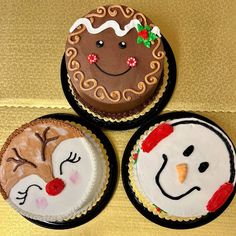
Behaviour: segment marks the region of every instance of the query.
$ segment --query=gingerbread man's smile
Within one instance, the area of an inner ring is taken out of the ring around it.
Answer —
[[[129,71],[134,67],[136,66],[137,62],[136,58],[132,57],[129,57],[127,60],[127,64],[129,67],[124,71],[120,73],[116,74],[111,73],[107,72],[97,64],[98,58],[98,56],[96,54],[92,53],[93,54],[89,54],[87,58],[89,63],[90,64],[94,64],[101,72],[110,76],[119,76],[125,74]]]
[[[130,67],[126,70],[123,72],[116,74],[114,74],[107,72],[103,69],[95,62],[96,63],[94,63],[97,68],[102,72],[110,76],[119,76],[124,74],[128,72],[128,70],[129,72],[132,67]]]

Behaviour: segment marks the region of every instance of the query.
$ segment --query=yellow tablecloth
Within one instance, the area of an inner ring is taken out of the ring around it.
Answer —
[[[20,125],[44,114],[59,112],[73,113],[65,98],[61,89],[59,72],[61,59],[68,30],[75,20],[97,6],[115,2],[110,0],[104,1],[100,0],[72,1],[61,0],[53,1],[0,0],[0,144],[2,144],[9,134]],[[179,1],[175,0],[155,1],[145,1],[129,0],[131,1],[116,1],[144,12],[160,27],[163,34],[168,40],[174,52],[176,58],[178,71],[176,88],[171,100],[164,111],[167,112],[177,110],[194,111],[211,119],[220,125],[236,144],[236,116],[235,47],[235,20],[236,2],[228,0],[223,1],[193,0]],[[151,223],[138,212],[129,201],[122,186],[121,176],[119,176],[119,183],[114,195],[105,210],[94,219],[85,225],[72,229],[59,232],[38,227],[30,223],[13,210],[4,200],[0,197],[0,235],[8,236],[51,235],[148,235],[158,235],[167,236],[171,235],[192,236],[208,235],[217,236],[225,235],[230,236],[236,235],[236,198],[222,215],[212,222],[202,227],[196,229],[180,231],[167,229]],[[129,139],[135,130],[127,131],[105,131],[115,148],[119,162],[121,162],[123,151]]]

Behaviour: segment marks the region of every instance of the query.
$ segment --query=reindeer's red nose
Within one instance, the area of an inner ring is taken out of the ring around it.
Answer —
[[[65,185],[62,179],[58,178],[53,179],[52,181],[48,182],[45,188],[46,188],[46,193],[47,191],[48,195],[54,196],[57,195],[64,189]]]

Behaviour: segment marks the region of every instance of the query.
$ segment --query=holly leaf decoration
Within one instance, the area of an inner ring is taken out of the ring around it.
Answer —
[[[151,29],[149,25],[146,25],[144,28],[148,31],[152,30]]]
[[[148,40],[153,41],[159,37],[155,34],[151,32],[149,34]]]
[[[138,35],[137,42],[139,44],[141,44],[143,42],[143,38],[139,36]]]
[[[145,47],[150,48],[151,46],[151,42],[157,39],[158,38],[160,37],[151,31],[151,27],[148,25],[143,26],[140,24],[138,24],[137,27],[138,35],[137,40],[136,40],[138,44],[144,43]]]
[[[145,39],[144,44],[147,48],[150,48],[151,46],[151,42],[147,40],[146,41]]]
[[[140,24],[137,25],[138,32],[143,31],[141,30],[146,29]]]

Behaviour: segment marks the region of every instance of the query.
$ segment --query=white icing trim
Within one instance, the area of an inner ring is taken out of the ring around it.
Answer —
[[[89,19],[85,18],[80,18],[74,23],[70,29],[70,33],[74,31],[78,26],[82,24],[86,27],[88,32],[92,34],[97,34],[109,28],[113,28],[117,36],[121,37],[127,34],[132,28],[136,28],[139,23],[140,25],[140,21],[136,19],[132,19],[129,24],[125,25],[124,30],[121,29],[119,24],[115,21],[113,20],[109,20],[100,26],[96,28],[93,27]]]
[[[86,28],[89,33],[93,34],[97,34],[109,28],[112,28],[117,36],[122,37],[126,35],[131,29],[136,28],[137,31],[137,25],[139,24],[141,25],[140,21],[136,19],[132,19],[128,24],[124,26],[124,30],[121,29],[119,24],[114,20],[109,20],[104,23],[100,26],[96,28],[93,27],[89,19],[85,18],[81,18],[77,20],[76,20],[74,24],[72,26],[69,31],[71,34],[78,26],[83,25],[85,25]],[[160,37],[161,37],[160,30],[157,26],[154,26],[151,32],[155,33],[156,34]]]
[[[155,25],[151,31],[153,33],[159,36],[160,38],[161,36],[159,27],[156,26]]]

